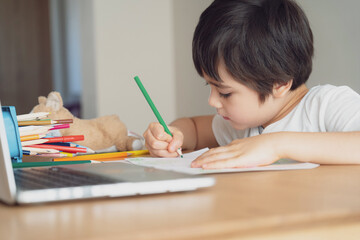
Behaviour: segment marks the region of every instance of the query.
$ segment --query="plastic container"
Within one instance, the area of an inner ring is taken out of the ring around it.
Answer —
[[[21,141],[19,133],[18,125],[15,107],[13,106],[2,106],[2,110],[4,121],[6,133],[7,138],[9,147],[10,155],[13,162],[22,162],[22,154],[23,156],[22,150]]]

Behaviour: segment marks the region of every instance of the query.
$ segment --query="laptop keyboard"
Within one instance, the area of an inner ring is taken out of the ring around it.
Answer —
[[[42,189],[53,188],[70,187],[92,185],[106,184],[115,182],[114,180],[104,177],[89,173],[76,171],[64,168],[53,167],[49,168],[38,168],[16,169],[14,171],[15,178],[17,187],[24,189]]]

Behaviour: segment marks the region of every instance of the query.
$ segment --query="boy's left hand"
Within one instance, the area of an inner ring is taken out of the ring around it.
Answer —
[[[260,166],[267,165],[271,164],[276,161],[280,158],[277,152],[276,141],[276,134],[268,133],[270,134],[265,134],[247,138],[235,140],[228,145],[211,149],[205,153],[200,156],[192,162],[191,167],[201,167],[204,169],[235,168],[244,168]]]

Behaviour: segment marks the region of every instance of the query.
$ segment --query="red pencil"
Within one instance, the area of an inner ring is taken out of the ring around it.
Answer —
[[[66,152],[75,153],[79,152],[86,153],[87,153],[87,149],[85,148],[75,147],[71,147],[55,145],[37,144],[35,145],[30,145],[26,147],[40,148],[53,149]]]
[[[68,136],[58,137],[44,138],[46,141],[47,139],[46,143],[63,142],[69,142],[80,141],[84,140],[84,135],[70,135]]]

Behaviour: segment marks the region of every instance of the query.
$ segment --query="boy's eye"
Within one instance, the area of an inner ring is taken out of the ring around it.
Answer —
[[[219,93],[219,96],[226,99],[227,97],[228,99],[231,95],[231,93],[223,94],[224,93]]]
[[[221,93],[217,90],[217,92],[218,92],[220,97],[225,98],[225,99],[230,97],[231,95],[231,93],[225,93],[227,94]],[[209,82],[206,81],[204,84],[206,86],[210,85]]]

